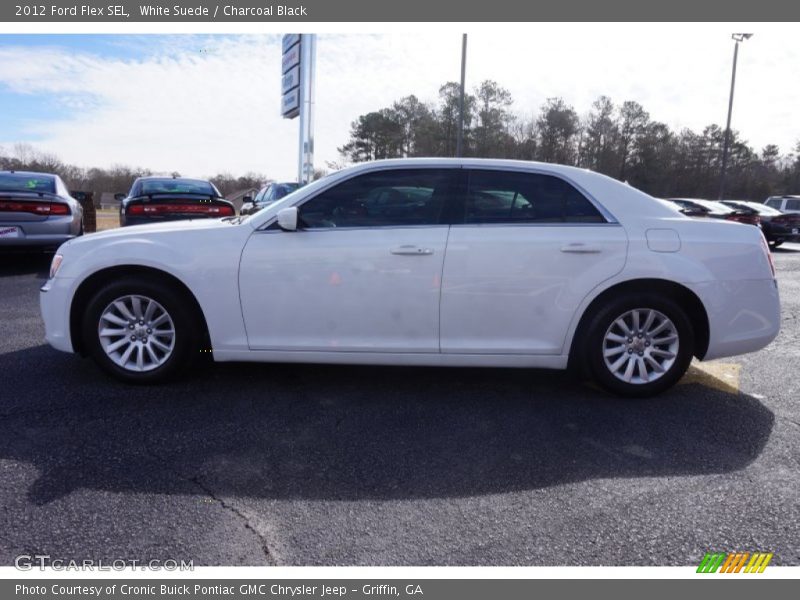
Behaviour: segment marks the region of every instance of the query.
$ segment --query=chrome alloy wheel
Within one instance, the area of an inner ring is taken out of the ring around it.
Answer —
[[[164,364],[172,354],[175,344],[175,327],[171,317],[164,307],[153,299],[140,295],[127,295],[114,300],[102,311],[98,325],[98,334],[101,345],[107,356],[118,366],[128,371],[139,372],[151,371]]]
[[[656,310],[645,308],[639,308],[628,311],[614,320],[603,337],[603,355],[606,366],[615,377],[624,382],[634,384],[646,384],[657,380],[670,370],[677,358],[679,345],[679,336],[676,326],[667,316]]]

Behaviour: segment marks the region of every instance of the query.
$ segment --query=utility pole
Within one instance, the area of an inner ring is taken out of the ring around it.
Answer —
[[[463,139],[464,117],[465,82],[466,59],[467,43],[467,35],[465,32],[462,39],[461,77],[460,87],[459,108],[459,115],[456,152],[456,157],[461,157],[463,154]]]
[[[732,113],[737,65],[739,43],[750,38],[754,34],[746,33],[734,33],[731,37],[735,42],[732,71],[727,120],[724,138],[720,182],[718,199],[722,200],[725,196],[725,191],[727,171],[727,165],[729,156],[730,134]]]

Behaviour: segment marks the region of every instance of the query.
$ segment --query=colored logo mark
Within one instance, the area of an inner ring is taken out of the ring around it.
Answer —
[[[737,573],[741,572],[746,573],[763,573],[773,556],[773,553],[753,552],[755,553],[743,552],[737,552],[735,553],[706,553],[697,569],[696,573]]]

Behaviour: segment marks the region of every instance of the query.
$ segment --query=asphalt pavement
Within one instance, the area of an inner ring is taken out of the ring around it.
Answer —
[[[44,554],[63,559],[193,560],[195,565],[696,565],[707,551],[774,551],[773,565],[800,565],[800,246],[788,246],[774,252],[783,304],[782,333],[774,343],[758,353],[697,366],[682,384],[660,397],[642,401],[619,400],[556,371],[231,364],[204,367],[182,381],[159,387],[131,387],[106,378],[89,360],[55,351],[45,344],[37,299],[50,257],[38,255],[0,255],[0,564],[11,565],[19,554]]]

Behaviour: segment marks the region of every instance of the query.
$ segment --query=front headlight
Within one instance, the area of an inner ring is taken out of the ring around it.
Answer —
[[[55,254],[52,260],[50,268],[49,277],[52,280],[56,275],[61,266],[63,260],[63,256],[59,254]]]

